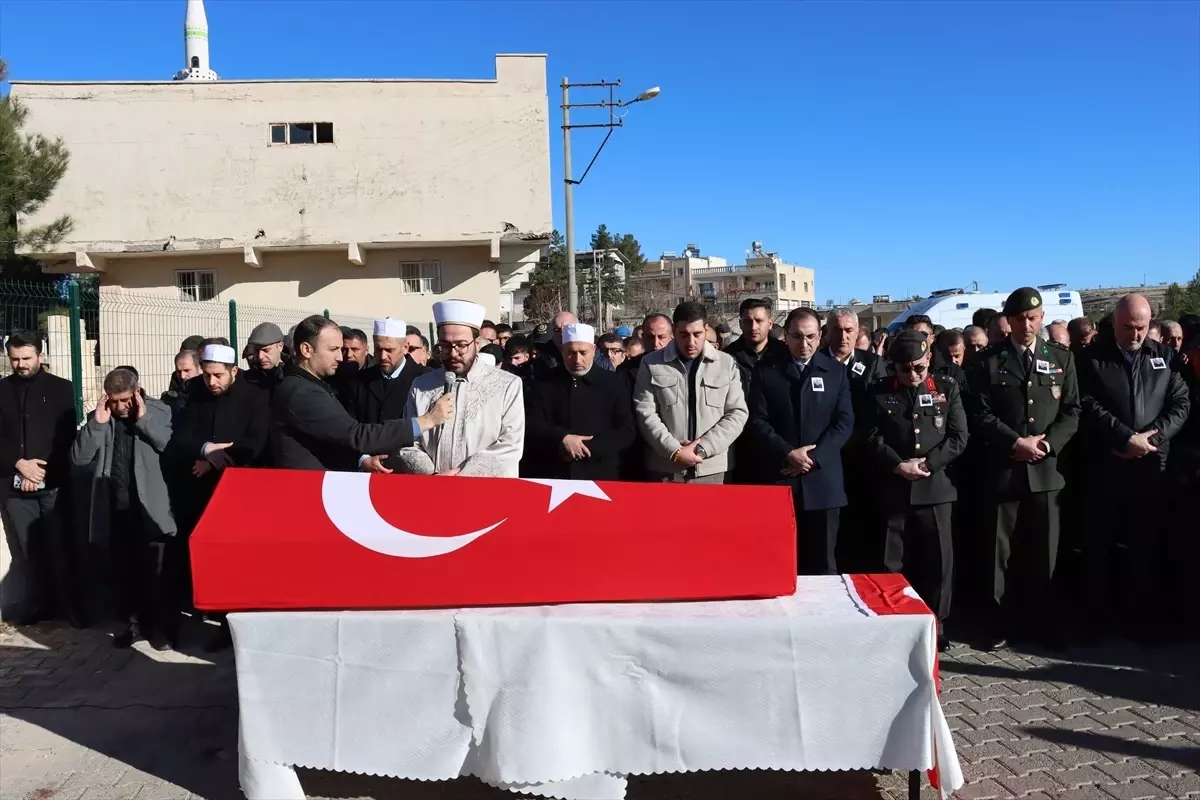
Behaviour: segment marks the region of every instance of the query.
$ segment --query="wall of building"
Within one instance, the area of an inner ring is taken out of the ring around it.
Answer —
[[[497,56],[495,80],[465,81],[409,80],[116,83],[13,83],[12,92],[29,109],[28,131],[62,137],[72,155],[69,170],[33,224],[69,213],[77,223],[73,234],[58,250],[127,250],[130,244],[174,241],[176,247],[388,241],[412,235],[434,240],[503,233],[508,224],[526,233],[547,233],[551,225],[548,111],[544,56]],[[271,144],[271,122],[333,122],[334,144]]]

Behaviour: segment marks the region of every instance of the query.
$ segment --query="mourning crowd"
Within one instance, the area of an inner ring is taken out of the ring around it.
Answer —
[[[901,571],[939,619],[939,647],[949,646],[941,622],[951,615],[974,624],[980,647],[1000,648],[1013,639],[1049,647],[1115,633],[1154,643],[1177,634],[1166,608],[1197,605],[1184,571],[1195,563],[1200,520],[1193,494],[1200,482],[1200,317],[1159,323],[1142,295],[1126,295],[1106,320],[1049,320],[1036,289],[1021,288],[998,310],[982,310],[965,330],[937,330],[928,317],[909,316],[897,334],[863,328],[852,310],[796,308],[777,326],[768,301],[749,298],[740,305],[738,337],[694,301],[648,317],[634,330],[599,331],[565,311],[524,335],[484,319],[484,307],[457,299],[434,304],[436,342],[398,319],[378,319],[370,336],[320,316],[305,318],[286,334],[272,322],[256,326],[240,355],[226,339],[190,337],[176,357],[170,390],[158,398],[145,393],[134,365],[108,372],[97,408],[77,428],[72,385],[43,368],[40,335],[13,333],[5,342],[13,373],[0,382],[0,457],[5,465],[4,527],[13,556],[17,625],[56,617],[81,627],[115,615],[118,648],[144,637],[160,650],[174,647],[190,605],[187,540],[229,466],[422,474],[717,484],[775,484],[791,487],[797,530],[798,574]],[[684,529],[705,509],[677,507],[665,514]],[[737,536],[754,537],[764,521],[749,507]],[[208,647],[228,646],[228,628],[217,618]],[[286,503],[288,498],[250,495],[245,503]],[[108,605],[88,601],[97,585],[108,591]]]

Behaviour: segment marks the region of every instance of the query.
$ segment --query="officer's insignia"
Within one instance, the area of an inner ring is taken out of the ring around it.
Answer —
[[[940,393],[934,396],[934,403],[946,403],[946,396]]]
[[[923,353],[927,350],[928,346],[928,342],[921,342],[921,352]]]
[[[934,417],[934,424],[937,429],[940,430],[943,428],[945,418],[939,415]]]
[[[1054,399],[1057,400],[1061,398],[1062,391],[1062,387],[1058,385],[1052,385],[1050,389],[1051,394]]]
[[[1030,304],[1035,307],[1039,305],[1040,301],[1038,297],[1034,296],[1030,298]]]

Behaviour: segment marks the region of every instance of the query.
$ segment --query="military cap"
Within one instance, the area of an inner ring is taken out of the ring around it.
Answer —
[[[538,323],[533,329],[533,336],[540,336],[550,334],[550,328],[548,323]]]
[[[180,345],[180,352],[187,351],[199,351],[204,340],[204,336],[195,335],[187,337]]]
[[[1042,307],[1042,297],[1037,289],[1030,287],[1022,287],[1012,292],[1007,298],[1002,311],[1003,316],[1012,316],[1021,314],[1025,312],[1035,310]]]
[[[902,331],[893,338],[887,350],[887,356],[891,361],[899,363],[907,363],[919,360],[929,352],[929,345],[926,334],[920,331],[910,329]]]

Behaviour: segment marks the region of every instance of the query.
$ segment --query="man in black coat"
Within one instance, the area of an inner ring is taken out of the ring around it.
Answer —
[[[286,364],[286,355],[283,334],[279,326],[271,322],[265,322],[258,325],[252,330],[245,349],[250,353],[249,360],[251,367],[242,376],[245,381],[271,394],[276,390],[282,381]]]
[[[335,374],[342,357],[342,335],[337,325],[325,317],[314,315],[305,319],[296,327],[293,344],[294,363],[288,366],[283,379],[271,398],[274,432],[271,440],[274,465],[280,468],[355,471],[371,456],[389,455],[412,445],[420,433],[443,423],[453,412],[453,395],[448,393],[439,399],[428,413],[415,419],[395,419],[376,424],[366,424],[356,421],[339,402],[327,380]]]
[[[1146,337],[1152,315],[1148,301],[1140,294],[1123,296],[1114,310],[1112,336],[1099,338],[1085,349],[1080,359],[1079,378],[1084,420],[1087,427],[1089,500],[1085,547],[1090,621],[1099,622],[1108,604],[1115,545],[1124,542],[1125,597],[1122,609],[1135,634],[1157,639],[1164,616],[1157,602],[1163,594],[1157,560],[1160,530],[1166,505],[1167,482],[1163,479],[1171,439],[1185,427],[1190,411],[1188,388],[1182,376],[1168,365],[1166,348]]]
[[[632,417],[632,400],[634,387],[640,368],[642,360],[646,354],[666,348],[673,341],[674,331],[673,324],[670,316],[660,313],[654,313],[645,317],[642,327],[642,354],[626,358],[614,372],[625,384],[625,391],[630,400]],[[622,455],[620,472],[623,480],[638,481],[646,479],[645,460],[645,442],[635,430],[633,440]]]
[[[884,522],[879,505],[874,499],[877,492],[874,461],[867,445],[867,435],[873,419],[870,388],[874,381],[883,374],[883,360],[873,353],[855,348],[859,332],[858,316],[852,309],[843,307],[832,310],[826,319],[824,346],[821,351],[847,370],[855,419],[854,429],[842,453],[844,480],[848,501],[840,516],[838,540],[838,567],[846,572],[869,573],[879,571],[882,565],[884,541],[880,538]]]
[[[993,567],[994,624],[988,649],[1005,647],[1009,635],[1038,639],[1049,645],[1060,645],[1052,588],[1059,543],[1060,518],[1059,495],[1065,483],[1059,463],[1062,452],[1079,427],[1079,390],[1074,359],[1066,347],[1037,337],[1045,316],[1041,296],[1035,288],[1024,287],[1009,294],[1002,312],[1008,321],[1009,336],[979,353],[969,366],[967,402],[973,434],[980,439],[980,478],[985,499],[988,551]]]
[[[723,350],[737,362],[741,376],[744,395],[748,397],[750,381],[758,364],[766,358],[788,359],[787,347],[782,341],[771,336],[773,322],[770,302],[763,298],[747,298],[739,305],[739,326],[743,334]],[[759,462],[755,455],[753,435],[747,428],[735,442],[731,452],[733,466],[730,477],[731,483],[750,484],[773,480],[778,476],[762,474]]]
[[[71,382],[46,372],[39,333],[12,333],[5,345],[13,373],[0,381],[0,470],[0,496],[3,500],[5,529],[13,560],[11,579],[24,580],[24,587],[8,617],[16,624],[31,624],[55,614],[77,626],[83,625],[75,593],[73,554],[68,534],[69,510],[66,497],[70,472],[69,452],[75,436],[75,401]]]
[[[415,378],[430,371],[427,367],[418,364],[406,356],[407,326],[403,320],[384,318],[375,321],[373,332],[375,363],[358,372],[348,388],[344,401],[348,411],[359,423],[376,424],[403,418],[409,391]],[[381,473],[388,471],[387,460],[389,454],[367,457],[360,466],[366,471]]]
[[[620,456],[635,436],[630,398],[620,377],[596,365],[595,329],[585,324],[567,324],[562,331],[562,363],[548,374],[525,386],[526,422],[525,447],[520,467],[521,477],[593,480],[619,480]]]
[[[798,529],[798,574],[836,574],[836,543],[840,509],[847,504],[840,452],[853,431],[854,418],[849,385],[849,371],[818,350],[820,342],[820,320],[811,308],[798,308],[790,312],[785,324],[788,358],[765,360],[759,364],[750,384],[749,423],[764,470],[778,483],[792,486]]]
[[[868,442],[877,475],[883,476],[882,497],[886,522],[884,528],[884,563],[890,572],[902,572],[938,618],[938,649],[945,650],[948,644],[941,625],[950,612],[954,554],[951,534],[952,508],[958,492],[946,469],[965,449],[968,440],[967,421],[957,381],[929,374],[931,350],[923,333],[903,330],[892,342],[887,356],[895,367],[895,376],[878,378],[869,390],[870,417]]]

